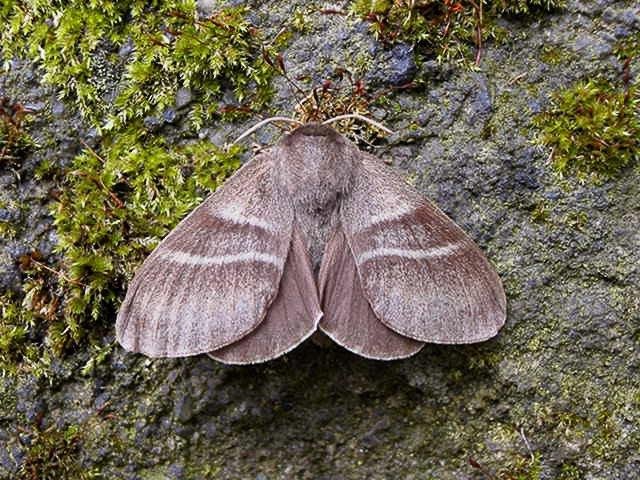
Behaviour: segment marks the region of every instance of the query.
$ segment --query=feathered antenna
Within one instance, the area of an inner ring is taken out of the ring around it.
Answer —
[[[395,133],[380,123],[373,120],[365,116],[355,113],[352,114],[346,114],[337,116],[324,121],[322,124],[328,124],[346,119],[357,119],[365,122],[370,124],[383,131],[389,134]]]
[[[234,140],[231,145],[233,145],[250,135],[265,125],[275,122],[288,122],[300,126],[305,124],[298,120],[287,117],[274,116],[263,120],[247,130]],[[344,114],[346,115],[341,115],[328,119],[321,123],[324,125],[328,125],[332,123],[347,119],[356,119],[368,123],[381,130],[389,134],[395,133],[380,123],[360,114]]]
[[[232,144],[233,145],[237,143],[251,134],[265,125],[275,122],[286,122],[295,124],[299,125],[303,125],[303,122],[293,119],[292,118],[275,116],[263,120],[247,130],[236,139]]]

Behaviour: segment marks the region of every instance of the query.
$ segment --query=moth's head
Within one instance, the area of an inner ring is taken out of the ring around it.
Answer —
[[[298,127],[286,135],[282,140],[282,144],[289,147],[292,147],[298,144],[313,143],[318,143],[326,146],[332,143],[340,144],[345,139],[334,129],[331,126],[319,123],[307,123]]]
[[[283,152],[283,156],[288,158],[286,164],[291,165],[298,163],[302,163],[309,167],[311,163],[325,164],[323,165],[334,163],[330,160],[340,157],[344,157],[344,151],[348,144],[348,140],[330,126],[317,123],[308,123],[300,126],[284,136],[280,141],[279,146]]]
[[[277,170],[281,184],[289,193],[299,199],[303,197],[312,203],[324,205],[333,200],[337,192],[342,192],[346,191],[351,182],[355,154],[353,150],[354,146],[344,137],[330,126],[317,123],[309,123],[300,126],[283,137],[278,146],[277,160],[279,164]]]

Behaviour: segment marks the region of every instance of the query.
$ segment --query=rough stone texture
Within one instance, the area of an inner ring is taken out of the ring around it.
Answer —
[[[481,71],[474,72],[426,63],[416,69],[400,50],[394,54],[375,42],[362,25],[341,15],[309,14],[310,31],[294,39],[284,56],[291,71],[321,79],[338,66],[361,70],[367,82],[387,86],[380,65],[399,76],[414,75],[425,82],[422,91],[399,93],[381,118],[398,133],[377,153],[391,159],[426,194],[433,199],[483,247],[505,281],[509,312],[507,324],[497,339],[475,346],[428,346],[411,360],[383,363],[364,360],[338,348],[323,349],[308,343],[278,361],[251,367],[226,367],[204,357],[154,361],[117,350],[88,377],[78,373],[90,355],[84,350],[52,365],[51,381],[20,377],[0,380],[0,478],[13,478],[27,448],[30,423],[41,417],[45,426],[82,424],[79,464],[100,471],[105,478],[142,479],[209,478],[234,479],[474,479],[493,478],[469,462],[470,458],[501,478],[546,479],[633,479],[640,470],[640,297],[640,174],[636,168],[598,187],[556,177],[551,171],[546,152],[532,144],[531,115],[545,107],[552,92],[576,80],[599,74],[616,75],[621,67],[611,52],[614,40],[639,32],[640,22],[633,2],[573,2],[565,13],[542,16],[531,22],[503,21],[513,40],[484,51]],[[44,116],[32,129],[47,150],[31,157],[20,172],[30,172],[42,155],[67,163],[91,135],[78,127],[78,118],[37,83],[37,74],[24,65],[4,81],[3,87],[22,102],[43,103]],[[55,241],[46,206],[48,184],[2,170],[0,196],[25,206],[20,212],[25,223],[16,240],[0,240],[0,289],[14,288],[20,273],[13,268],[16,256],[29,247],[50,251]],[[264,2],[256,11],[256,21],[277,31],[290,13],[290,2]],[[294,103],[284,82],[276,103],[285,113]],[[544,62],[543,47],[556,49],[560,62]],[[532,212],[541,205],[549,210],[547,220],[536,220]],[[210,124],[201,135],[218,138],[219,127]],[[223,137],[235,135],[243,126],[224,130]]]
[[[35,169],[44,159],[54,165],[66,166],[82,149],[79,138],[89,145],[95,145],[95,132],[83,127],[79,116],[57,100],[54,90],[40,85],[41,73],[30,64],[16,60],[12,62],[10,73],[0,76],[0,95],[21,103],[34,112],[28,131],[38,147],[18,165],[6,165],[0,169],[0,221],[8,221],[18,226],[15,236],[8,238],[0,238],[0,292],[19,289],[20,283],[20,274],[17,263],[18,257],[37,250],[45,257],[51,254],[56,243],[55,231],[51,228],[50,205],[54,184],[50,181],[41,181],[34,178]]]

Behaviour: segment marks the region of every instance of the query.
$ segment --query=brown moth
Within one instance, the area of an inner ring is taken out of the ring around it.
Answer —
[[[327,125],[310,123],[296,128],[276,145],[258,154],[180,223],[147,258],[132,280],[116,321],[117,339],[125,349],[155,357],[177,357],[205,353],[227,364],[260,363],[284,355],[319,330],[349,350],[367,358],[387,360],[405,358],[418,352],[425,343],[460,344],[484,341],[496,335],[506,318],[506,300],[500,279],[477,245],[447,216],[404,181],[394,170],[372,155],[366,153]]]

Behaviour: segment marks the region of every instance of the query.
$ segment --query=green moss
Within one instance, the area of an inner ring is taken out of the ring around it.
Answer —
[[[239,166],[240,147],[226,151],[206,141],[194,141],[192,131],[182,131],[182,143],[169,143],[144,119],[172,117],[179,89],[191,99],[180,106],[179,115],[185,115],[192,130],[215,117],[224,119],[246,114],[264,105],[272,93],[271,78],[279,72],[269,60],[289,35],[283,34],[265,44],[259,31],[245,19],[249,7],[225,7],[205,18],[197,14],[195,1],[114,2],[102,0],[89,3],[73,0],[62,3],[15,1],[5,2],[0,10],[0,18],[6,27],[0,34],[0,42],[5,60],[19,55],[35,61],[44,71],[43,81],[59,87],[61,97],[75,104],[91,125],[103,133],[95,149],[86,148],[64,172],[46,160],[35,170],[35,177],[56,182],[60,197],[52,210],[59,243],[56,248],[59,260],[25,258],[23,269],[25,276],[22,295],[3,299],[2,307],[10,313],[0,324],[3,343],[0,350],[5,371],[26,369],[43,374],[52,355],[59,355],[74,346],[88,341],[96,345],[85,371],[89,372],[111,350],[100,347],[106,329],[112,327],[114,314],[135,268],[169,230]]]
[[[48,330],[50,326],[46,315],[52,303],[46,303],[45,299],[50,299],[50,297],[37,298],[37,294],[42,294],[43,290],[34,286],[34,280],[26,282],[25,288],[30,289],[23,299],[13,293],[6,293],[0,296],[0,374],[5,375],[14,375],[24,371],[27,371],[36,376],[46,376],[51,363],[51,352],[45,345]],[[44,282],[43,276],[37,280]]]
[[[584,473],[579,468],[574,465],[570,464],[564,464],[561,468],[560,473],[557,480],[580,480],[584,478]]]
[[[580,82],[554,95],[551,108],[546,112],[535,117],[534,123],[541,130],[540,142],[552,149],[552,163],[555,170],[562,174],[572,174],[581,179],[606,179],[616,175],[640,158],[640,92],[638,84],[619,85],[607,80],[589,80]]]
[[[423,50],[433,53],[440,60],[468,60],[474,49],[479,49],[485,40],[503,38],[505,34],[496,24],[495,20],[498,16],[508,14],[528,15],[537,10],[550,10],[562,7],[566,3],[562,0],[502,0],[485,2],[424,0],[416,2],[407,2],[395,0],[355,0],[350,7],[353,13],[371,23],[371,30],[378,38],[391,43],[401,41],[419,46]]]
[[[542,477],[542,468],[540,455],[532,453],[529,457],[515,458],[513,467],[500,471],[496,478],[500,480],[540,480]]]
[[[297,6],[294,10],[292,18],[292,28],[296,31],[301,33],[305,33],[309,30],[311,25],[309,21],[309,16],[313,14],[313,10],[308,8],[306,9]]]
[[[624,62],[627,59],[632,59],[640,57],[640,33],[636,33],[620,40],[614,47],[614,52],[619,59]]]
[[[552,207],[549,202],[543,199],[539,199],[538,201],[531,205],[531,221],[542,224],[548,222],[552,209]]]
[[[0,99],[0,167],[7,165],[14,165],[19,164],[21,157],[36,145],[31,138],[24,130],[24,124],[25,118],[28,112],[20,103],[13,102],[5,96]]]
[[[296,118],[302,122],[321,122],[339,116],[347,114],[358,114],[371,117],[370,109],[374,106],[381,106],[388,100],[389,90],[374,92],[352,72],[339,68],[334,71],[331,77],[326,79],[321,86],[315,88],[311,87],[305,94],[305,99],[297,105]],[[344,119],[333,124],[340,132],[360,144],[369,145],[380,136],[381,131],[368,123],[353,119]]]
[[[59,429],[53,426],[43,430],[37,428],[24,434],[29,434],[29,447],[26,452],[17,477],[20,480],[56,480],[62,478],[72,480],[85,480],[99,478],[99,473],[94,469],[87,469],[80,464],[77,458],[81,447],[81,429],[79,425],[73,425],[63,429]]]
[[[193,99],[189,113],[193,126],[197,128],[217,113],[225,110],[221,98],[225,89],[230,89],[237,102],[246,102],[248,108],[261,107],[271,94],[270,80],[275,72],[262,58],[263,43],[259,31],[245,19],[248,7],[224,8],[204,19],[198,16],[195,1],[114,2],[105,0],[90,2],[74,0],[60,5],[47,2],[14,1],[6,3],[0,11],[0,19],[6,27],[0,35],[0,43],[6,61],[15,56],[27,57],[40,63],[44,70],[44,81],[60,88],[62,97],[75,102],[86,117],[107,129],[119,128],[130,121],[147,116],[161,117],[166,110],[175,106],[176,92],[181,88],[191,89]],[[132,53],[122,59],[114,52],[128,44]],[[105,55],[105,51],[113,51],[113,55]]]
[[[540,60],[550,65],[559,65],[566,61],[571,59],[572,55],[570,52],[557,46],[551,45],[543,45],[541,51],[540,56]]]
[[[5,365],[12,365],[12,361],[22,352],[22,347],[26,341],[29,330],[29,325],[33,322],[32,314],[21,307],[20,303],[15,299],[13,295],[7,294],[0,298],[0,368],[5,369]]]
[[[11,201],[12,200],[6,201],[0,200],[0,210],[5,210],[14,214],[0,219],[0,237],[6,239],[14,239],[20,229],[19,227],[19,223],[15,217],[20,215],[15,215],[16,213],[21,211],[19,202]]]

